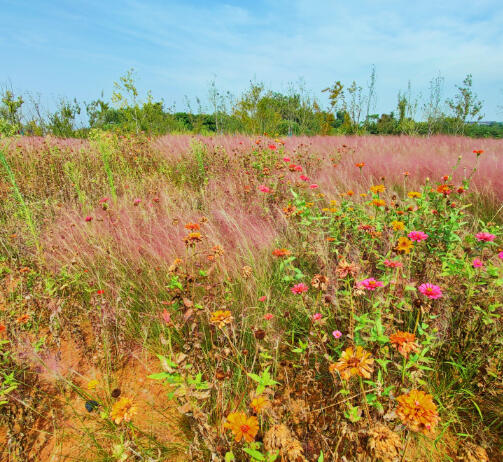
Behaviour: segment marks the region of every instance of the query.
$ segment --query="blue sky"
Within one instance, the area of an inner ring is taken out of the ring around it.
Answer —
[[[184,96],[207,98],[209,81],[215,77],[217,88],[239,94],[253,78],[273,89],[286,91],[288,84],[302,78],[307,88],[324,102],[321,90],[336,80],[349,84],[353,79],[365,87],[372,65],[376,66],[377,82],[376,113],[395,109],[397,90],[405,90],[410,79],[414,93],[427,94],[429,81],[440,72],[445,78],[445,96],[450,96],[467,73],[473,73],[474,89],[484,102],[485,119],[503,119],[499,106],[503,105],[503,2],[499,0],[451,0],[414,2],[403,0],[321,1],[317,0],[199,1],[176,2],[157,0],[88,1],[0,0],[0,85],[10,81],[15,90],[41,92],[45,103],[50,105],[58,96],[67,96],[89,101],[104,92],[106,98],[111,94],[113,81],[131,67],[137,71],[139,88],[152,90],[153,96],[181,110],[185,107]]]

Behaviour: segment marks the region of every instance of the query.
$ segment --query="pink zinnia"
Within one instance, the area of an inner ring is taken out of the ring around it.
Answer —
[[[270,320],[274,318],[274,315],[270,313],[266,313],[264,316],[265,321],[266,320]]]
[[[486,232],[480,232],[475,235],[475,236],[478,241],[493,242],[496,236],[494,234]]]
[[[276,150],[276,145],[272,144],[269,144],[268,147],[270,150]]]
[[[317,321],[321,320],[323,316],[322,315],[321,313],[315,313],[312,317],[313,321]]]
[[[499,251],[498,257],[501,259],[503,259],[503,251],[501,251],[500,253]]]
[[[285,156],[284,158],[283,156],[283,161],[288,162],[292,161],[291,160],[289,157]]]
[[[303,168],[299,165],[297,165],[294,167],[295,171],[302,172],[303,170]]]
[[[268,187],[264,185],[260,185],[258,188],[261,192],[268,193],[272,192],[270,191],[272,190]]]
[[[484,265],[482,260],[478,258],[475,258],[472,262],[473,267],[476,268],[482,268]]]
[[[419,286],[418,290],[424,295],[431,299],[437,299],[442,297],[442,291],[440,287],[436,285],[434,285],[430,283],[424,283]]]
[[[137,198],[135,200],[134,198],[133,205],[135,206],[139,205],[141,203],[141,199]]]
[[[384,265],[391,268],[396,268],[403,267],[403,263],[399,261],[386,259],[385,261],[384,259]]]
[[[107,197],[103,197],[103,198],[99,200],[100,205],[101,203],[105,203],[109,201],[109,198]]]
[[[342,336],[342,332],[338,330],[336,330],[332,332],[332,334],[334,337],[334,338],[338,339]]]
[[[384,285],[383,281],[378,281],[373,278],[369,278],[359,282],[359,285],[365,288],[365,289],[373,291],[377,288],[385,286]]]
[[[315,189],[319,187],[318,184],[312,184],[308,187],[311,189]]]
[[[295,285],[291,288],[291,292],[295,294],[300,294],[304,293],[308,291],[308,286],[304,283],[300,283]]]
[[[299,178],[303,181],[309,181],[309,177],[308,177],[305,175],[300,175],[300,177]]]
[[[93,219],[94,218],[90,216],[86,216],[85,218],[85,222],[91,222]]]
[[[262,296],[258,299],[260,302],[264,302],[267,298],[265,295],[263,296]]]
[[[429,236],[425,233],[421,231],[411,231],[408,235],[409,238],[413,241],[420,242],[427,239],[428,237]]]

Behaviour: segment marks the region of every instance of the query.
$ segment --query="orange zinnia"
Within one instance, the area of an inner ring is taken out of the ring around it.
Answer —
[[[291,253],[288,249],[284,248],[277,248],[279,249],[275,249],[272,253],[272,255],[279,258],[281,257],[285,257],[291,255]]]
[[[231,430],[234,435],[236,442],[240,442],[243,437],[246,442],[250,443],[254,441],[259,428],[258,420],[255,416],[247,417],[245,413],[241,412],[236,412],[228,415],[225,423],[224,424],[224,428]]]
[[[406,358],[408,357],[409,353],[418,351],[419,345],[415,341],[415,334],[401,331],[398,331],[389,337],[391,344],[397,349],[400,354]]]
[[[439,417],[437,412],[437,408],[431,395],[419,390],[413,389],[409,393],[399,396],[397,399],[398,404],[397,413],[403,424],[407,426],[414,431],[422,433],[426,435],[432,432],[439,421]]]
[[[373,371],[373,365],[374,361],[371,357],[371,354],[365,350],[361,346],[357,346],[355,351],[352,347],[348,347],[341,355],[338,362],[330,366],[331,371],[337,370],[340,374],[343,380],[346,380],[356,375],[366,379],[370,378]]]

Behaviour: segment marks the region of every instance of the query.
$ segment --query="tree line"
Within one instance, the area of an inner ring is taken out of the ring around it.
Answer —
[[[2,89],[0,105],[0,136],[10,136],[15,134],[38,135],[49,134],[60,137],[86,137],[91,129],[96,128],[124,133],[146,133],[150,135],[160,135],[169,133],[232,134],[268,134],[281,136],[296,135],[336,135],[341,134],[422,135],[447,134],[480,137],[503,137],[503,122],[481,123],[483,105],[473,90],[473,82],[470,74],[457,86],[453,98],[443,98],[444,79],[439,74],[430,81],[428,94],[421,100],[413,94],[410,82],[406,91],[398,91],[395,108],[388,113],[374,114],[376,95],[376,73],[373,67],[366,86],[358,85],[354,80],[349,86],[337,81],[322,91],[328,98],[328,106],[322,107],[320,99],[308,91],[302,81],[290,85],[284,93],[267,89],[263,83],[253,81],[237,98],[229,92],[220,92],[214,81],[210,82],[205,105],[198,97],[193,101],[185,98],[186,110],[180,113],[160,100],[155,100],[150,91],[142,96],[137,86],[134,70],[129,70],[115,83],[111,98],[107,100],[102,96],[90,102],[80,102],[75,99],[60,98],[54,111],[44,111],[38,94],[16,95],[11,86]]]

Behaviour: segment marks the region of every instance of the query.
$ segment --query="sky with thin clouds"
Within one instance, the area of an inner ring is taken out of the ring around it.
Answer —
[[[430,80],[440,73],[445,79],[444,97],[452,96],[456,86],[469,73],[473,74],[474,89],[484,103],[485,120],[503,120],[503,2],[499,0],[451,0],[414,2],[402,0],[373,0],[339,1],[303,0],[211,1],[189,0],[178,2],[158,0],[84,1],[0,0],[0,85],[10,82],[15,90],[39,92],[48,104],[63,96],[89,101],[100,96],[110,97],[114,81],[130,67],[136,70],[139,87],[180,110],[185,109],[184,96],[207,98],[209,81],[215,79],[218,89],[238,95],[255,79],[273,90],[287,91],[290,82],[305,81],[304,86],[325,105],[327,96],[320,91],[337,80],[349,85],[353,80],[365,87],[369,79],[371,65],[375,65],[377,95],[375,113],[395,110],[398,90],[405,91],[410,80],[414,96],[426,99]]]

